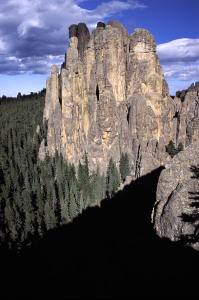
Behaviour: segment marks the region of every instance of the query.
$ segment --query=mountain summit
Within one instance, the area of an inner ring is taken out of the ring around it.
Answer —
[[[99,166],[101,173],[105,171],[111,157],[118,167],[122,153],[127,153],[132,167],[132,173],[135,177],[139,177],[149,172],[170,160],[170,157],[166,150],[170,140],[176,145],[186,146],[198,140],[199,135],[198,108],[197,104],[198,98],[199,84],[194,85],[187,91],[177,93],[178,97],[170,97],[168,85],[164,77],[158,56],[156,52],[156,44],[154,36],[148,30],[137,28],[131,36],[121,23],[115,20],[111,20],[106,24],[99,22],[96,29],[90,34],[87,26],[83,23],[71,25],[69,29],[70,44],[60,73],[56,64],[52,68],[51,78],[47,78],[47,87],[45,103],[44,117],[48,122],[48,132],[47,141],[41,144],[39,156],[43,158],[47,152],[54,155],[56,149],[76,167],[86,151],[90,170],[94,170]]]

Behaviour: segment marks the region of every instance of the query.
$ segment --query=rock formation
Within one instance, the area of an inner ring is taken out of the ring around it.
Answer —
[[[199,140],[199,82],[196,82],[195,85],[193,84],[186,90],[181,91],[176,93],[175,102],[178,103],[176,108],[177,128],[177,134],[176,138],[178,141],[182,141],[185,146],[186,146]]]
[[[160,176],[157,188],[156,201],[152,215],[152,222],[154,223],[154,227],[157,233],[161,237],[166,237],[174,241],[178,241],[185,237],[190,238],[197,234],[196,229],[199,225],[199,215],[198,204],[194,205],[197,201],[199,193],[199,152],[199,141],[187,147],[184,151],[179,153],[173,158],[171,162],[166,165]],[[199,251],[199,242],[190,244]]]
[[[90,34],[85,24],[71,25],[69,29],[70,46],[66,54],[66,58],[60,73],[57,66],[52,66],[52,75],[47,81],[47,88],[44,118],[48,120],[48,129],[47,146],[43,141],[39,151],[41,160],[47,151],[53,155],[56,149],[64,155],[69,161],[77,166],[84,153],[88,153],[89,166],[91,170],[96,169],[98,164],[102,173],[105,171],[111,156],[118,166],[122,152],[127,153],[133,168],[133,172],[136,177],[143,175],[158,167],[171,158],[165,150],[170,139],[176,143],[181,142],[186,146],[198,139],[199,134],[197,117],[198,111],[198,84],[187,91],[183,97],[179,93],[178,97],[170,98],[169,89],[161,68],[159,59],[156,53],[156,44],[154,36],[148,31],[144,29],[136,29],[131,36],[120,22],[112,20],[106,24],[99,22],[96,29]]]

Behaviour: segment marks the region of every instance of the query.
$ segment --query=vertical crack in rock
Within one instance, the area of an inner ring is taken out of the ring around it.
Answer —
[[[96,92],[97,102],[99,101],[99,95],[100,97],[99,90],[99,86],[97,84],[96,88]]]
[[[128,110],[127,117],[127,121],[129,125],[130,122],[130,117],[131,107],[129,107]]]

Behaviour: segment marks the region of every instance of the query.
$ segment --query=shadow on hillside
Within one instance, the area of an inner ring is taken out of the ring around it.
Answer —
[[[197,290],[198,252],[167,240],[156,237],[150,221],[152,208],[154,203],[158,178],[162,169],[160,168],[134,181],[116,194],[113,198],[103,200],[100,207],[93,207],[86,210],[71,223],[58,229],[51,230],[48,235],[39,243],[26,249],[16,257],[1,258],[5,265],[1,270],[2,276],[1,280],[3,296],[10,298],[27,298],[52,299],[81,298],[85,299],[94,298],[117,298],[188,297],[197,295]]]

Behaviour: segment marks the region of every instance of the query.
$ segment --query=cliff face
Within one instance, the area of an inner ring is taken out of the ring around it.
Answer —
[[[180,91],[182,92],[177,92],[176,95],[180,98],[179,100],[176,96],[175,98],[176,102],[179,102],[176,111],[178,115],[177,117],[178,121],[177,134],[177,139],[183,141],[185,146],[187,146],[190,144],[194,143],[199,140],[199,82],[196,82],[195,85],[193,84],[186,90]]]
[[[198,233],[199,223],[198,198],[199,178],[199,142],[193,143],[195,144],[190,145],[183,151],[177,154],[173,159],[173,160],[166,165],[159,178],[156,195],[156,202],[153,209],[152,217],[152,221],[157,234],[161,237],[166,237],[173,241],[178,241],[185,237],[190,245],[199,251]]]
[[[40,150],[40,159],[47,152],[54,154],[56,148],[71,162],[77,166],[85,151],[88,153],[89,166],[92,171],[99,165],[101,172],[105,171],[111,157],[118,164],[122,152],[128,153],[136,178],[149,172],[170,159],[164,148],[172,140],[178,144],[179,140],[185,146],[197,140],[199,135],[198,124],[198,86],[187,92],[184,99],[177,97],[173,99],[169,95],[169,89],[164,77],[156,51],[156,44],[153,35],[145,29],[136,29],[131,36],[120,22],[111,20],[106,25],[100,21],[91,36],[85,24],[71,25],[69,29],[70,45],[66,55],[66,60],[63,64],[60,74],[56,65],[52,67],[52,76],[47,81],[46,102],[44,116],[48,121],[48,130],[47,147],[42,143]]]

